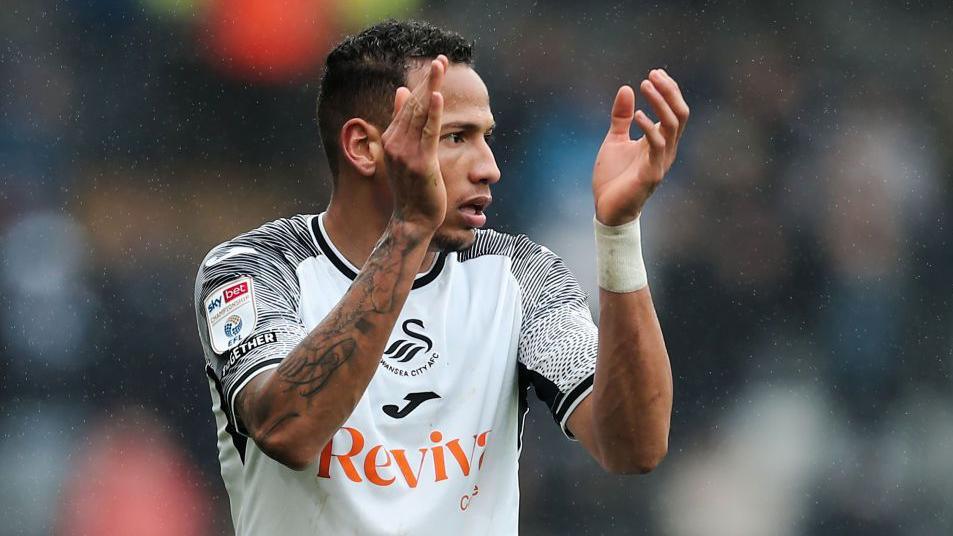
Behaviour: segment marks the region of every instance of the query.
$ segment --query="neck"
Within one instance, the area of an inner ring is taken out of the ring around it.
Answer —
[[[361,268],[370,256],[390,221],[391,211],[386,207],[375,206],[368,196],[348,195],[336,189],[331,198],[323,223],[330,240],[342,255],[356,267]],[[426,272],[432,265],[436,255],[434,251],[428,251],[417,273]]]

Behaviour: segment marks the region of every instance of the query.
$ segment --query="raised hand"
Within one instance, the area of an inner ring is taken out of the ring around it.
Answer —
[[[648,79],[641,81],[640,90],[660,121],[654,124],[643,111],[635,109],[635,93],[630,86],[621,86],[613,104],[610,129],[598,153],[593,170],[592,184],[597,218],[603,225],[615,226],[634,220],[640,213],[646,201],[660,183],[674,161],[678,144],[689,116],[689,109],[676,82],[662,68],[650,71]],[[630,138],[630,127],[633,119],[644,134],[637,141]]]
[[[396,92],[394,118],[382,136],[387,169],[395,201],[394,216],[401,220],[424,225],[435,230],[445,219],[447,196],[437,156],[443,106],[443,97],[440,91],[449,62],[445,55],[440,55],[430,63],[428,73],[413,91],[401,86]]]

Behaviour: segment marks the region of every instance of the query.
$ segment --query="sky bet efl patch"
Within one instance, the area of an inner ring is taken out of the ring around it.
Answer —
[[[204,302],[212,348],[216,353],[221,354],[238,345],[243,340],[253,333],[257,320],[257,314],[254,301],[253,282],[252,277],[244,277],[225,284],[219,287],[209,295]]]

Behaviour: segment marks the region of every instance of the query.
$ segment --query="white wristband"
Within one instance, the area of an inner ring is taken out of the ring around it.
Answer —
[[[597,279],[599,287],[612,292],[621,293],[632,292],[648,286],[647,274],[642,256],[639,218],[619,226],[605,226],[594,217],[597,265]]]

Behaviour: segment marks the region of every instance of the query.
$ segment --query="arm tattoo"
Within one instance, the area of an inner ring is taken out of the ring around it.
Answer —
[[[354,356],[358,348],[358,339],[365,338],[377,327],[373,315],[394,313],[401,301],[398,291],[398,284],[410,269],[416,273],[416,267],[407,265],[406,257],[420,241],[406,240],[400,245],[391,233],[385,233],[345,296],[320,325],[309,334],[282,362],[276,372],[286,384],[286,390],[295,390],[300,397],[307,399],[309,406],[313,397],[320,392],[336,370]]]
[[[356,341],[352,338],[347,338],[332,345],[321,353],[321,349],[306,345],[306,349],[298,345],[287,360],[290,365],[283,370],[280,366],[278,371],[284,381],[288,384],[286,390],[297,389],[298,394],[310,403],[311,397],[320,391],[335,370],[352,356],[356,348]]]

